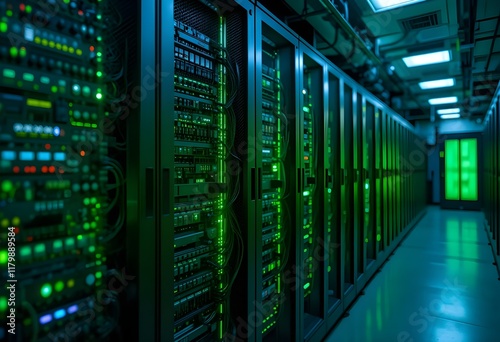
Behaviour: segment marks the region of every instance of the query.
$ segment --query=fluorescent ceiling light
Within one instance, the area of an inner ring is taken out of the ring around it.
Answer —
[[[453,78],[450,78],[446,79],[436,80],[432,81],[420,82],[419,85],[422,90],[440,88],[446,87],[450,87],[455,85],[455,79]]]
[[[428,100],[429,104],[433,105],[437,105],[444,104],[454,103],[458,102],[458,100],[456,96],[452,96],[454,97],[447,97],[430,99]]]
[[[407,67],[410,68],[415,67],[432,64],[436,64],[440,63],[449,62],[451,58],[450,51],[446,50],[437,52],[418,55],[408,57],[404,57],[403,60]]]
[[[460,114],[444,114],[446,115],[441,115],[440,118],[443,119],[449,119],[460,118]]]
[[[375,12],[379,12],[405,6],[416,3],[421,2],[426,0],[367,0],[374,11]]]
[[[455,114],[460,113],[460,108],[450,108],[448,109],[441,109],[437,110],[437,112],[439,115],[448,114]]]

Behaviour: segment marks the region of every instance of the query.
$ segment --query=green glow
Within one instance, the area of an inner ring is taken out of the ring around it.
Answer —
[[[303,289],[308,289],[310,287],[310,283],[306,283],[303,287],[305,288]]]
[[[88,250],[90,253],[94,253],[95,251],[95,246],[89,246]]]
[[[11,10],[7,10],[6,13],[7,16],[10,17],[13,15],[13,11]]]
[[[36,254],[40,254],[45,253],[45,244],[37,244],[34,248],[35,255]]]
[[[90,204],[90,198],[84,198],[83,202],[86,206]]]
[[[8,302],[7,303],[7,298],[5,297],[0,297],[0,311],[3,312],[7,310]]]
[[[459,141],[455,139],[451,140],[446,140],[445,143],[445,200],[460,200],[459,189],[459,164],[458,160],[459,156]]]
[[[31,256],[31,247],[29,246],[24,246],[20,248],[20,256],[24,257],[28,257]]]
[[[52,288],[51,284],[47,283],[41,286],[40,293],[43,298],[45,298],[49,297],[52,293]]]
[[[101,100],[103,97],[102,93],[97,93],[96,95],[96,99]]]
[[[32,12],[32,7],[29,5],[28,4],[25,8],[26,13],[28,13],[28,14]]]
[[[8,260],[8,254],[7,250],[3,250],[1,251],[0,252],[0,264],[6,264]]]
[[[377,241],[381,241],[381,234],[377,234],[376,239]]]
[[[98,280],[99,279],[102,277],[102,271],[101,273],[100,271],[96,273],[95,276]]]
[[[10,69],[4,69],[3,72],[3,76],[7,78],[15,78],[16,74],[14,70]]]
[[[461,190],[461,199],[469,201],[478,201],[478,185],[477,152],[477,140],[475,139],[462,139],[460,142],[460,160],[461,166],[460,170]]]
[[[304,191],[303,194],[303,196],[309,196],[310,195],[310,191]]]
[[[51,90],[53,93],[57,93],[58,89],[57,86],[53,85],[55,86],[51,86]]]
[[[57,292],[61,292],[64,288],[64,283],[63,281],[60,281],[56,282],[56,283],[54,287]]]
[[[365,238],[365,243],[368,243],[369,241],[369,239],[367,238]]]
[[[2,190],[5,192],[9,192],[13,189],[13,185],[11,181],[10,180],[6,180],[2,182]]]
[[[101,71],[97,71],[96,76],[100,78],[101,76],[102,78],[103,74]]]
[[[90,227],[90,223],[89,222],[85,222],[84,224],[83,222],[83,226],[84,230],[88,230]]]
[[[34,81],[34,75],[30,73],[25,73],[23,74],[23,78],[26,82],[27,81],[31,82]]]
[[[11,57],[16,58],[18,55],[18,49],[15,47],[11,47],[9,51],[11,56]]]
[[[0,32],[4,33],[7,32],[8,28],[8,24],[4,22],[0,22]]]

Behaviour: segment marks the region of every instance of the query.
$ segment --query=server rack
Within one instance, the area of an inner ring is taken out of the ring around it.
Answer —
[[[144,2],[141,17],[154,17],[159,31],[142,31],[141,76],[146,76],[148,65],[157,65],[164,80],[141,105],[135,138],[142,151],[140,155],[131,155],[131,173],[140,179],[130,190],[131,198],[139,197],[140,201],[130,201],[130,225],[144,225],[130,237],[140,240],[140,248],[130,257],[142,279],[136,293],[139,334],[165,340],[270,341],[279,339],[299,341],[320,341],[335,324],[412,226],[422,217],[425,198],[419,192],[424,166],[420,165],[402,181],[401,159],[405,145],[410,154],[417,138],[411,126],[375,97],[362,88],[258,3],[242,0],[221,9],[208,0]],[[196,54],[201,52],[215,62],[207,68],[221,77],[209,87],[198,77],[188,77],[180,62],[196,67]],[[209,285],[198,284],[196,291],[208,288],[209,293],[202,302],[180,310],[188,280],[201,273],[209,275]],[[184,277],[178,276],[193,255],[179,261],[175,258],[207,244],[207,236],[212,242],[211,253]],[[204,114],[197,119],[217,120],[217,127],[192,122],[194,113],[187,110],[186,100],[213,106],[213,115]],[[181,153],[178,147],[208,150],[218,151],[204,164],[217,165],[206,173],[198,159],[188,160],[189,149]],[[201,196],[217,201],[198,218],[192,213],[206,202],[192,199]],[[198,130],[218,133],[199,133],[209,138],[202,142],[191,139],[194,123]],[[408,200],[406,216],[402,200],[414,192],[415,201]],[[233,73],[237,75],[237,92],[232,93]],[[213,101],[205,96],[203,89],[212,89]],[[149,312],[155,312],[156,320],[146,320]],[[224,241],[235,241],[231,249]],[[200,228],[199,218],[208,225]],[[231,110],[223,107],[229,99]],[[206,215],[214,212],[216,221]],[[218,223],[216,231],[209,225]]]
[[[500,108],[499,102],[500,92],[500,86],[496,91],[489,109],[485,118],[485,127],[483,135],[484,149],[484,180],[483,184],[484,188],[484,204],[483,206],[486,218],[485,225],[495,259],[495,263],[500,274],[500,268],[499,263],[500,257],[500,216],[499,212],[500,204],[500,173],[499,169],[500,165],[500,116],[499,112]]]

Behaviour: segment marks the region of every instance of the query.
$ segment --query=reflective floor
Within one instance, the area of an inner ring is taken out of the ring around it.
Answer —
[[[353,306],[348,317],[343,319],[325,341],[330,342],[347,342],[351,341],[376,342],[404,341],[423,342],[437,341],[444,342],[500,342],[500,284],[485,230],[483,225],[484,217],[481,212],[451,211],[441,210],[437,207],[429,207],[427,214],[414,229],[378,274],[366,288],[365,293]]]

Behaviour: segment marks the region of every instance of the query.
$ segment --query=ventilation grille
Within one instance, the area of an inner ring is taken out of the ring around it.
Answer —
[[[401,24],[404,30],[407,32],[414,30],[417,30],[425,28],[433,27],[439,25],[439,11],[434,12],[401,20]]]

